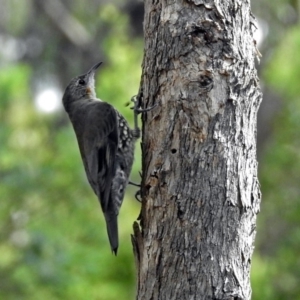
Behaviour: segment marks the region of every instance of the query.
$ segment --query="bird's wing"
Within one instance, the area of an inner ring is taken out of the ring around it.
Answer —
[[[85,123],[85,128],[83,136],[83,148],[85,159],[87,177],[93,189],[99,198],[103,212],[106,212],[108,208],[108,203],[112,184],[112,180],[115,173],[115,161],[118,145],[118,124],[116,112],[112,106],[104,102],[96,101],[98,102],[93,102],[87,113]]]

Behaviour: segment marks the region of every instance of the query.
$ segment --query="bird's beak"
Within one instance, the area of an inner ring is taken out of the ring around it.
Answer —
[[[90,69],[86,74],[87,84],[86,93],[92,98],[96,97],[94,85],[95,80],[94,77],[95,73],[98,68],[102,63],[103,62],[99,62]]]
[[[103,62],[100,62],[98,63],[91,68],[87,73],[89,76],[92,75],[94,75],[96,71],[102,63]]]

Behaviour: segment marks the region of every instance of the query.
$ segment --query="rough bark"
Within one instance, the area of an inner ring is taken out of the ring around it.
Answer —
[[[135,223],[133,241],[138,273],[137,299],[181,299],[251,299],[250,274],[251,258],[255,233],[255,224],[260,202],[260,191],[257,176],[256,143],[256,117],[261,97],[254,62],[257,51],[252,33],[252,20],[249,0],[194,0],[179,1],[162,0],[146,1],[144,26],[145,42],[142,83],[145,108],[157,103],[158,107],[144,115],[142,150],[143,154],[142,207],[140,224]]]

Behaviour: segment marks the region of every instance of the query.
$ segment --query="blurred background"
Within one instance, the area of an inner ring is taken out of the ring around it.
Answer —
[[[0,299],[10,300],[21,299],[97,299],[102,300],[135,299],[135,269],[130,238],[132,224],[139,214],[139,205],[134,198],[135,189],[130,186],[120,214],[120,245],[118,257],[114,257],[111,253],[101,210],[96,198],[86,180],[73,130],[61,105],[61,99],[64,89],[71,78],[84,72],[100,60],[104,62],[97,76],[97,93],[99,97],[113,104],[132,122],[132,111],[124,104],[138,92],[143,51],[143,2],[126,0],[105,1],[97,0],[84,1],[78,0],[0,0],[0,201]],[[258,67],[264,98],[259,112],[258,129],[258,145],[259,175],[263,197],[261,212],[258,217],[258,230],[252,268],[253,300],[300,299],[300,95],[300,29],[299,24],[300,2],[296,0],[252,0],[252,9],[259,22],[256,37],[258,47],[263,56]],[[132,175],[132,181],[139,182],[140,152],[137,144],[136,161]]]

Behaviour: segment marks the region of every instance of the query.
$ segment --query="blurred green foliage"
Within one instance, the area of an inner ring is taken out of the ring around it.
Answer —
[[[8,64],[0,70],[0,141],[0,175],[1,179],[0,192],[1,205],[0,216],[0,299],[97,299],[110,300],[117,299],[133,299],[135,291],[135,269],[130,237],[132,224],[139,214],[139,205],[134,198],[134,189],[129,189],[119,217],[120,245],[118,256],[114,257],[111,253],[100,206],[85,177],[74,133],[65,113],[61,111],[57,114],[45,114],[38,111],[34,104],[34,93],[31,88],[32,66],[25,63]],[[109,22],[117,25],[114,29],[120,38],[107,37],[103,41],[103,50],[106,55],[105,61],[97,76],[97,88],[99,97],[116,105],[127,118],[132,121],[132,111],[124,105],[138,90],[139,86],[142,51],[142,41],[134,39],[129,41],[126,17],[113,5],[105,5],[99,16],[109,18]],[[138,154],[133,172],[133,179],[139,180],[140,159]],[[61,125],[60,119],[65,120]]]
[[[274,134],[268,143],[260,165],[260,180],[263,196],[261,210],[258,220],[258,232],[257,249],[254,256],[254,262],[252,267],[253,299],[268,299],[272,300],[295,299],[300,299],[300,179],[300,87],[299,83],[300,73],[300,28],[298,26],[289,30],[280,43],[264,71],[263,78],[273,89],[282,95],[283,102],[281,110],[273,121]]]

